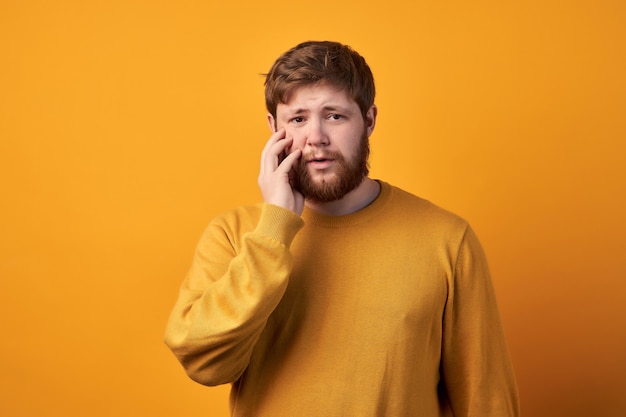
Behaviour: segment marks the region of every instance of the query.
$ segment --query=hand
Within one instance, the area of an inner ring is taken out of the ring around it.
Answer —
[[[282,127],[270,137],[262,153],[260,171],[258,179],[258,184],[265,202],[286,208],[301,216],[304,206],[304,198],[301,193],[292,188],[289,176],[294,165],[301,156],[302,152],[300,149],[295,149],[283,159],[282,157],[293,142],[293,138],[287,138],[285,131]]]

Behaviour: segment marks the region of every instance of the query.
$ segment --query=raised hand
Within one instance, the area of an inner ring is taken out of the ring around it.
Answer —
[[[292,137],[287,139],[285,131],[282,127],[270,137],[264,148],[261,156],[260,171],[258,179],[258,184],[265,202],[286,208],[300,215],[304,207],[304,198],[302,194],[294,189],[290,183],[290,173],[295,164],[301,156],[302,152],[300,149],[295,149],[283,158],[293,141]]]

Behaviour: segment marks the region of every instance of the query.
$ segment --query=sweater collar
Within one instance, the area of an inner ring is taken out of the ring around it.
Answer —
[[[381,214],[385,207],[391,200],[393,196],[393,187],[387,183],[379,180],[375,180],[380,184],[380,193],[374,201],[362,209],[346,215],[336,216],[325,215],[305,207],[302,216],[305,224],[326,227],[346,227],[361,223]]]

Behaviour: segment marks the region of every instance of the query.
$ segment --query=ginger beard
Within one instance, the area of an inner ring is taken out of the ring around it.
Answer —
[[[339,200],[359,186],[369,173],[368,159],[370,151],[368,137],[364,131],[355,156],[353,160],[347,160],[340,152],[323,152],[323,156],[329,159],[333,159],[335,163],[335,170],[332,176],[317,180],[312,177],[306,162],[313,158],[313,152],[309,153],[303,154],[298,163],[293,167],[293,174],[291,178],[292,186],[304,196],[306,200],[317,203],[326,203]]]

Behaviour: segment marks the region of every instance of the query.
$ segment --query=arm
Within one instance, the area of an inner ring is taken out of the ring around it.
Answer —
[[[214,221],[207,229],[198,247],[191,269],[181,287],[178,299],[170,316],[164,340],[177,357],[191,378],[204,385],[216,385],[236,381],[246,369],[255,345],[269,317],[280,301],[287,286],[292,263],[289,245],[303,224],[300,215],[303,209],[304,197],[290,186],[289,174],[302,152],[297,149],[282,159],[293,140],[286,138],[284,128],[272,133],[261,155],[261,166],[258,181],[265,202],[256,225],[247,227],[247,233],[238,231],[245,219],[239,217],[226,221]]]
[[[519,413],[519,403],[514,373],[507,346],[486,259],[480,244],[472,229],[468,226],[458,252],[455,269],[449,287],[449,294],[444,315],[444,328],[442,360],[442,369],[443,377],[454,415],[458,417],[517,417]]]
[[[199,244],[190,270],[181,287],[178,299],[172,311],[166,328],[165,341],[193,380],[206,385],[216,385],[235,381],[245,370],[256,342],[263,329],[268,318],[279,302],[287,286],[292,263],[289,245],[303,223],[299,216],[288,210],[264,203],[257,226],[253,231],[243,234],[239,248],[232,244],[237,239],[219,221],[215,221],[208,227]]]

